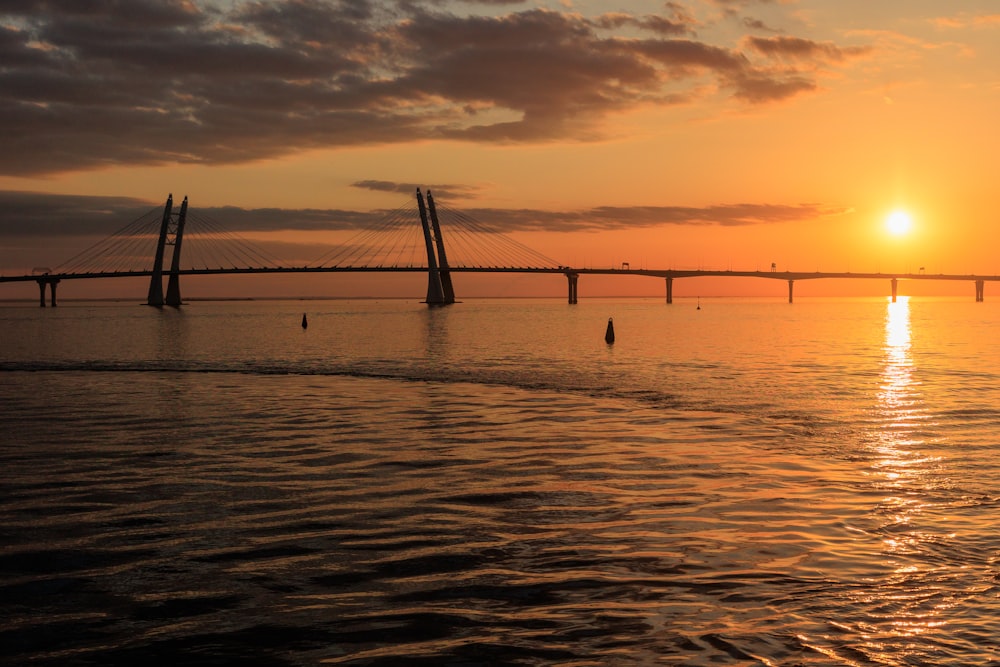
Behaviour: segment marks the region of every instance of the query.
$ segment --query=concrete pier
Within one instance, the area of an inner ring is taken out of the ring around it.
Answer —
[[[673,277],[666,277],[666,304],[673,304],[673,296],[672,292],[673,286]]]
[[[578,281],[579,275],[576,273],[569,272],[565,274],[568,281],[568,304],[573,305],[577,304],[578,300]]]
[[[49,286],[51,297],[51,307],[57,307],[56,288],[61,279],[55,278],[42,277],[37,279],[40,290],[40,307],[46,307],[46,286]]]
[[[892,303],[897,303],[898,285],[898,279],[894,277],[891,281],[891,297]]]
[[[788,302],[789,304],[793,303],[793,292],[794,280],[788,280]]]
[[[975,281],[976,293],[976,302],[984,302],[984,289],[985,281],[981,279]]]

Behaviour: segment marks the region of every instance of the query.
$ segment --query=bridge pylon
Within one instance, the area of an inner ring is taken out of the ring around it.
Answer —
[[[180,255],[188,204],[188,200],[185,195],[177,220],[173,236],[173,250],[166,299],[166,304],[170,306],[177,307],[181,306],[181,300],[179,284]],[[166,242],[169,244],[171,236],[168,234]]]
[[[447,257],[432,193],[428,189],[427,194],[427,204],[429,211],[431,225],[437,251],[439,272],[443,296],[445,305],[455,303],[455,296]]]
[[[172,194],[169,194],[165,205],[155,255],[147,301],[147,305],[158,307],[168,305],[177,307],[181,305],[179,286],[179,271],[180,251],[188,202],[185,196],[178,216],[174,217]],[[163,265],[166,246],[173,246],[169,276],[167,298],[164,300],[163,285]]]
[[[147,306],[163,307],[164,303],[162,284],[162,265],[168,226],[172,212],[172,194],[169,194],[166,202],[161,222],[160,232],[156,249],[153,268],[147,300]]]
[[[416,194],[428,259],[428,287],[425,302],[429,305],[446,305],[453,302],[447,301],[442,284],[441,275],[435,251],[434,241],[422,193],[418,187]]]

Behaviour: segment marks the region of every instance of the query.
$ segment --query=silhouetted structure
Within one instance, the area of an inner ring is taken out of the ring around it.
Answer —
[[[180,307],[181,301],[179,284],[180,266],[180,255],[188,203],[187,196],[183,200],[180,211],[175,218],[172,209],[172,193],[168,198],[165,205],[154,260],[147,300],[147,305],[158,307],[165,305]],[[166,300],[163,295],[162,282],[163,264],[166,246],[173,247]]]
[[[50,289],[51,295],[51,307],[57,307],[56,292],[56,287],[59,283],[61,279],[47,276],[43,276],[36,279],[36,281],[40,288],[40,306],[44,308],[46,305],[45,294],[47,285]]]
[[[952,274],[927,274],[924,266],[918,273],[779,272],[773,262],[769,271],[693,270],[632,268],[628,261],[608,268],[575,268],[558,263],[458,211],[444,209],[452,250],[459,249],[459,264],[450,262],[437,206],[429,190],[425,198],[417,188],[416,201],[421,227],[418,233],[413,226],[413,208],[403,207],[391,212],[376,226],[361,230],[357,237],[336,248],[308,266],[283,266],[247,242],[222,229],[214,222],[193,214],[195,239],[218,235],[212,241],[220,257],[212,256],[202,268],[181,268],[181,251],[189,212],[187,197],[175,214],[171,194],[161,212],[157,208],[66,262],[62,271],[38,267],[28,276],[0,276],[0,282],[36,281],[40,289],[40,306],[46,306],[46,289],[50,290],[50,306],[56,306],[56,285],[71,279],[149,277],[147,305],[181,307],[180,276],[279,273],[395,272],[427,272],[428,285],[425,302],[432,307],[456,303],[452,276],[457,273],[563,274],[567,279],[568,304],[578,304],[580,275],[632,275],[665,278],[666,304],[673,304],[675,279],[701,277],[763,278],[787,281],[788,303],[793,303],[795,281],[836,278],[889,280],[893,302],[897,299],[899,280],[957,280],[974,282],[976,302],[984,301],[985,281],[1000,282],[1000,275]],[[155,224],[159,223],[152,268],[122,270],[120,263],[124,256],[148,262],[147,243]],[[427,264],[402,263],[402,246],[419,254],[417,235],[421,233]],[[164,263],[168,247],[172,247],[166,293],[163,289]],[[207,247],[211,244],[201,240],[192,248]]]

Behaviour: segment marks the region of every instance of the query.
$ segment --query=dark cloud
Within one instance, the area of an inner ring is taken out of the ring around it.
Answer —
[[[742,49],[695,39],[696,22],[684,4],[668,1],[656,15],[610,14],[588,17],[575,13],[513,8],[517,3],[500,1],[469,3],[510,7],[501,15],[456,14],[454,3],[380,0],[259,0],[237,3],[199,3],[193,0],[8,0],[0,10],[0,174],[29,175],[115,165],[189,163],[237,163],[317,148],[393,143],[445,138],[484,142],[533,142],[601,137],[601,121],[611,113],[640,104],[674,104],[690,101],[709,79],[727,94],[752,103],[773,102],[816,88],[814,60],[829,63],[851,53],[835,45],[792,38],[751,40]],[[744,3],[724,2],[735,9]]]
[[[7,239],[18,237],[40,237],[58,235],[77,235],[84,236],[109,234],[151,211],[157,205],[140,199],[124,197],[103,197],[10,191],[0,191],[0,208],[5,212],[0,218],[0,238]],[[161,211],[164,204],[158,204]]]
[[[743,226],[806,221],[843,214],[847,209],[816,204],[784,205],[758,204],[738,204],[701,207],[651,206],[619,207],[598,207],[573,211],[547,211],[523,209],[467,209],[462,212],[474,218],[496,224],[507,231],[563,231],[567,232],[624,230],[646,228],[668,225],[701,226]]]
[[[770,27],[764,21],[750,17],[743,17],[742,22],[743,26],[751,30],[775,33],[782,32],[782,30]]]
[[[864,56],[872,51],[867,47],[840,47],[830,42],[818,42],[800,38],[785,36],[775,36],[773,37],[748,37],[746,41],[750,48],[769,57],[791,60],[814,62],[830,61],[835,62],[841,61],[849,57]]]
[[[678,3],[667,2],[665,8],[668,15],[646,15],[638,16],[621,12],[615,13],[608,13],[600,16],[592,22],[594,26],[604,29],[616,29],[624,27],[632,27],[650,31],[662,35],[677,35],[692,34],[698,23],[688,10]]]
[[[397,193],[403,193],[413,196],[418,188],[425,192],[432,192],[435,197],[447,199],[456,198],[466,199],[478,192],[479,188],[472,186],[450,184],[442,185],[433,185],[410,183],[399,183],[381,180],[362,180],[351,184],[352,187],[380,192]]]
[[[0,218],[0,238],[67,236],[93,237],[114,234],[139,218],[163,211],[166,199],[157,203],[134,198],[52,194],[10,191],[0,191],[0,207],[5,212]],[[331,209],[247,209],[233,206],[219,207],[199,207],[192,204],[190,215],[210,220],[235,233],[259,231],[356,229],[377,223],[386,212],[381,210],[365,212]],[[179,208],[181,197],[176,197],[173,205]]]
[[[701,207],[661,206],[601,207],[564,211],[463,207],[458,209],[464,218],[478,221],[485,227],[507,231],[549,231],[566,232],[640,229],[664,225],[739,226],[797,222],[843,214],[847,209],[817,204],[780,205],[747,203]],[[162,210],[164,203],[129,198],[0,191],[0,205],[6,214],[0,218],[0,238],[59,236],[98,236],[112,234],[140,217]],[[192,218],[209,220],[233,233],[298,230],[303,231],[350,230],[375,227],[387,216],[397,214],[387,209],[356,211],[336,209],[298,209],[223,207],[201,207],[192,201],[189,211]],[[411,200],[417,185],[386,181],[360,181],[354,186],[382,192],[405,194]],[[446,203],[450,194],[475,192],[477,188],[461,185],[443,185],[421,188],[433,190],[439,202]]]
[[[387,246],[374,242],[373,230],[381,230],[395,260],[420,265],[424,246],[410,184],[363,180],[358,186],[391,193],[405,191],[408,195],[400,208],[359,211],[331,209],[247,209],[239,207],[199,207],[195,201],[188,210],[183,265],[195,267],[239,266],[301,266],[325,263],[333,255],[341,263],[362,265],[376,257],[385,261]],[[0,275],[16,276],[28,273],[37,265],[68,272],[139,270],[150,267],[164,204],[129,198],[72,196],[0,191],[0,205],[8,213],[0,219]],[[541,256],[516,240],[504,239],[499,244],[495,233],[538,232],[634,232],[666,226],[743,226],[809,222],[846,213],[847,209],[817,204],[782,205],[742,204],[695,207],[657,206],[598,207],[566,211],[490,208],[451,208],[439,202],[438,211],[451,258],[456,265],[486,265],[490,253],[530,253],[536,260]],[[290,240],[281,234],[267,235],[263,232],[347,232],[341,245]],[[506,261],[493,254],[493,260],[513,265],[519,261]]]

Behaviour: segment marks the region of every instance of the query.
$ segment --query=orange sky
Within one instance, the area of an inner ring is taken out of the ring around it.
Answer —
[[[994,1],[700,0],[619,3],[601,2],[187,2],[134,3],[132,13],[108,13],[65,0],[22,4],[27,8],[4,15],[3,155],[0,159],[0,274],[10,275],[59,262],[130,221],[125,210],[160,207],[170,191],[249,239],[262,232],[239,215],[226,219],[223,207],[276,210],[274,228],[304,256],[320,240],[299,212],[316,209],[331,218],[398,207],[414,183],[444,193],[438,201],[501,227],[519,219],[513,238],[566,265],[763,270],[809,270],[1000,274],[996,179],[1000,158],[1000,9]],[[185,282],[185,296],[302,295],[423,291],[420,276],[365,284],[240,278]],[[565,294],[564,278],[468,279],[466,295]],[[779,281],[679,281],[674,294],[785,294]],[[580,294],[663,294],[662,280],[617,282],[581,278]],[[135,287],[81,282],[59,287],[62,298],[135,291]],[[877,285],[829,281],[796,288],[798,294],[871,292]],[[899,208],[913,217],[913,231],[895,238],[885,231],[886,216]],[[907,293],[974,293],[967,284],[908,283]],[[35,298],[36,286],[0,284],[0,298]]]

